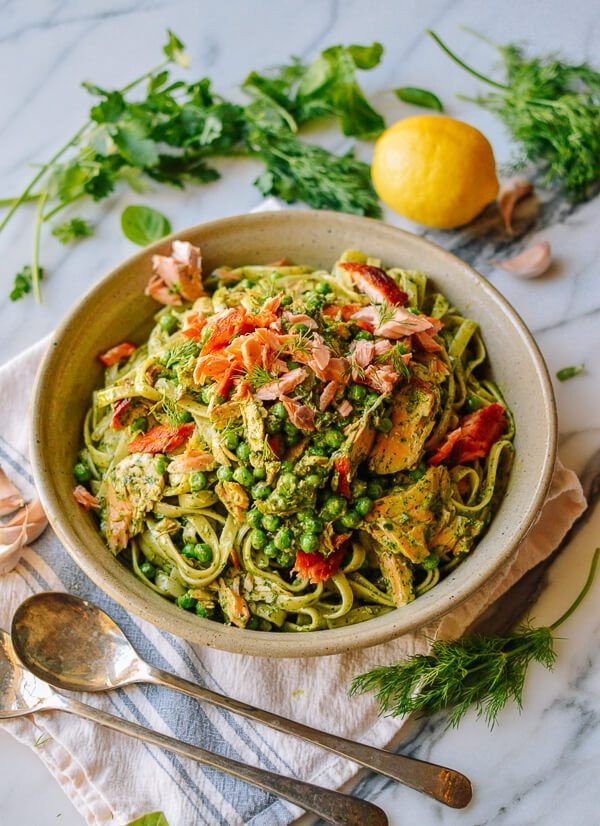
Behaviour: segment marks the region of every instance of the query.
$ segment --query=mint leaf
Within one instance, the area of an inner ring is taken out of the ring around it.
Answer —
[[[53,228],[52,233],[62,244],[67,244],[80,239],[93,235],[93,226],[87,220],[77,217],[75,217]]]
[[[141,205],[130,205],[124,209],[121,218],[121,225],[124,235],[131,241],[141,246],[145,246],[167,235],[171,230],[171,225],[168,219],[159,212],[149,207]]]

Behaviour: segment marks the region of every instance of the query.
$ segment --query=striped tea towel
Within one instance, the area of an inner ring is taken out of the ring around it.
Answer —
[[[77,567],[49,528],[24,554],[14,570],[0,578],[0,627],[8,630],[14,610],[23,599],[39,590],[64,590],[98,602],[119,623],[142,656],[154,664],[215,690],[342,736],[385,748],[398,736],[403,720],[379,717],[372,697],[346,697],[350,678],[374,666],[395,661],[405,655],[426,650],[427,640],[437,635],[458,636],[488,606],[525,573],[553,551],[586,504],[576,476],[558,464],[549,496],[538,522],[511,562],[497,577],[471,599],[431,627],[378,647],[338,656],[300,660],[261,659],[225,653],[192,645],[130,615],[96,588]],[[90,826],[121,826],[148,812],[162,810],[171,826],[285,826],[302,814],[299,809],[232,778],[73,717],[54,713],[3,723],[5,729],[27,745],[44,744],[35,750]],[[358,770],[354,764],[296,739],[159,687],[132,687],[109,694],[87,696],[86,700],[110,712],[253,765],[333,788],[347,784]],[[27,408],[36,369],[44,350],[43,341],[0,369],[0,464],[28,499],[35,495],[27,454]]]

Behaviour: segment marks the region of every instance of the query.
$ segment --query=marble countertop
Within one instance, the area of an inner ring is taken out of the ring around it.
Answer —
[[[492,142],[499,163],[507,162],[512,152],[499,122],[491,115],[453,97],[455,92],[472,93],[480,86],[448,61],[422,31],[431,26],[451,41],[471,63],[486,69],[494,59],[487,46],[458,29],[464,23],[499,41],[531,41],[540,52],[559,50],[574,61],[598,59],[600,26],[592,0],[479,3],[468,0],[380,0],[376,3],[346,0],[300,0],[209,3],[204,0],[86,0],[33,0],[29,3],[1,2],[0,75],[2,82],[0,197],[16,194],[27,179],[27,166],[44,160],[84,120],[89,98],[78,83],[86,78],[111,88],[153,65],[168,26],[186,40],[196,78],[209,73],[227,95],[250,69],[283,62],[291,53],[309,58],[330,43],[382,41],[387,51],[382,67],[364,76],[364,85],[390,122],[410,111],[385,90],[401,84],[433,88],[447,103],[448,112],[481,128]],[[555,671],[532,668],[527,681],[523,714],[508,708],[492,733],[470,713],[458,730],[446,731],[443,719],[430,721],[411,748],[414,755],[460,768],[471,777],[477,790],[472,804],[461,813],[445,809],[412,792],[375,777],[361,783],[360,792],[386,809],[394,826],[417,821],[422,826],[525,826],[529,824],[590,826],[598,822],[596,782],[600,760],[600,579],[591,596],[564,628]],[[490,269],[485,251],[469,256],[515,306],[533,332],[553,374],[560,367],[585,361],[586,373],[557,387],[562,460],[588,479],[597,478],[600,470],[600,283],[598,279],[600,199],[572,210],[553,203],[530,237],[550,240],[556,257],[549,273],[531,283]],[[98,226],[94,238],[70,249],[49,237],[43,240],[44,303],[37,307],[30,299],[13,304],[6,299],[15,272],[30,259],[31,216],[23,210],[0,237],[0,361],[5,361],[49,332],[90,285],[134,249],[117,226],[122,205],[141,198],[121,191],[100,207],[89,205],[80,211]],[[83,822],[36,756],[0,730],[0,821],[28,826],[80,826]],[[261,199],[251,184],[258,171],[252,162],[228,162],[221,181],[181,193],[162,189],[142,197],[168,215],[176,228],[252,209]],[[551,569],[548,585],[534,611],[537,622],[551,621],[573,600],[600,532],[600,507],[596,509]],[[439,233],[430,237],[464,254],[464,238]],[[337,134],[323,134],[322,139],[335,149],[346,146]],[[416,229],[396,216],[386,215],[395,225]],[[358,152],[367,159],[371,148],[365,145]]]

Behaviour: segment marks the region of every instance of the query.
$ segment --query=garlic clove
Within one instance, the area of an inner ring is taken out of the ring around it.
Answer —
[[[513,234],[512,219],[513,212],[517,203],[524,198],[533,193],[534,186],[524,178],[512,178],[501,185],[497,199],[498,205],[506,230],[509,234]]]
[[[17,565],[26,546],[38,538],[47,526],[47,520],[40,502],[36,499],[13,515],[10,520],[0,524],[0,575],[7,573]]]
[[[501,261],[497,260],[489,261],[494,266],[504,270],[516,276],[526,278],[532,278],[537,277],[546,272],[552,262],[551,248],[549,242],[543,240],[534,244],[518,255],[512,258]]]
[[[24,500],[19,491],[7,476],[0,466],[0,516],[4,516],[13,512],[24,505]]]

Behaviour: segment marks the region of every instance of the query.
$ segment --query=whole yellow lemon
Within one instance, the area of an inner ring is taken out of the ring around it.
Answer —
[[[499,187],[492,148],[485,136],[473,126],[443,115],[417,115],[400,121],[385,130],[376,142],[372,166],[372,178],[375,189],[381,200],[398,213],[414,221],[430,227],[450,229],[468,223],[489,203],[495,199]]]

